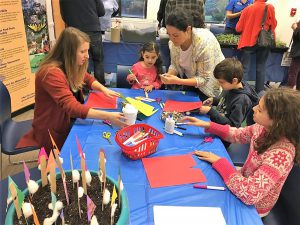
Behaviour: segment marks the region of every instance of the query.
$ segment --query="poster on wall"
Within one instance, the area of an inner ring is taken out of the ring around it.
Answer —
[[[35,78],[34,73],[39,63],[42,59],[49,49],[48,33],[45,6],[45,0],[1,0],[0,3],[0,79],[6,86],[10,92],[12,107],[12,112],[16,111],[34,103],[34,82]]]

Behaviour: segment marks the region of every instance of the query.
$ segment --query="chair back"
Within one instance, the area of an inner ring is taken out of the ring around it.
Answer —
[[[0,81],[0,145],[2,142],[2,129],[3,125],[6,120],[11,118],[11,100],[10,95],[7,88],[6,87],[3,83],[4,82]]]
[[[300,181],[300,165],[294,165],[281,191],[279,198],[274,207],[267,216],[263,218],[264,225],[300,225],[300,215],[299,211],[300,205],[300,197],[299,193]]]
[[[283,207],[286,211],[286,216],[287,214],[288,221],[286,221],[286,224],[293,225],[299,225],[300,223],[300,215],[299,211],[300,207],[300,197],[299,193],[300,183],[300,165],[294,165],[285,183],[281,192],[280,199],[283,205]]]
[[[131,88],[131,86],[126,79],[128,74],[129,74],[129,69],[131,69],[131,66],[119,65],[117,65],[117,71],[116,84],[117,88]]]

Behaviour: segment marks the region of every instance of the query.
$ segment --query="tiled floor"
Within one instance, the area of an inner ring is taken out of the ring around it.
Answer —
[[[23,164],[17,165],[9,165],[9,158],[7,155],[3,154],[1,154],[2,160],[0,160],[1,172],[2,176],[1,179],[3,179],[7,177],[7,175],[13,175],[22,171],[23,171]],[[11,159],[13,162],[18,161],[37,159],[38,155],[38,150],[34,151],[32,151],[27,153],[23,153],[15,156],[11,156]],[[34,118],[33,117],[33,110],[30,110],[20,115],[13,118],[14,120],[19,121],[30,119]],[[29,168],[36,167],[37,165],[36,161],[35,163],[29,163],[27,164]],[[1,164],[2,162],[2,166]]]

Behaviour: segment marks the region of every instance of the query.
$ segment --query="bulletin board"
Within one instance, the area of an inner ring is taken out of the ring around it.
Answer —
[[[48,29],[46,10],[46,0],[32,0],[28,1],[6,0],[1,0],[0,3],[0,79],[8,89],[11,97],[12,113],[34,103],[35,90],[34,85],[35,78],[34,74],[39,64],[48,52],[50,47]]]

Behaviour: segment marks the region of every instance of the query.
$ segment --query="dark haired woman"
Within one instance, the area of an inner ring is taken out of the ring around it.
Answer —
[[[198,92],[200,99],[204,100],[210,97],[215,97],[219,95],[221,91],[218,81],[213,77],[213,71],[216,65],[224,59],[220,46],[216,38],[209,30],[202,28],[194,28],[194,19],[181,9],[177,9],[169,15],[166,22],[166,26],[170,41],[169,44],[171,60],[171,64],[167,73],[161,76],[161,79],[164,84],[170,84],[183,85],[183,90],[193,90]]]

